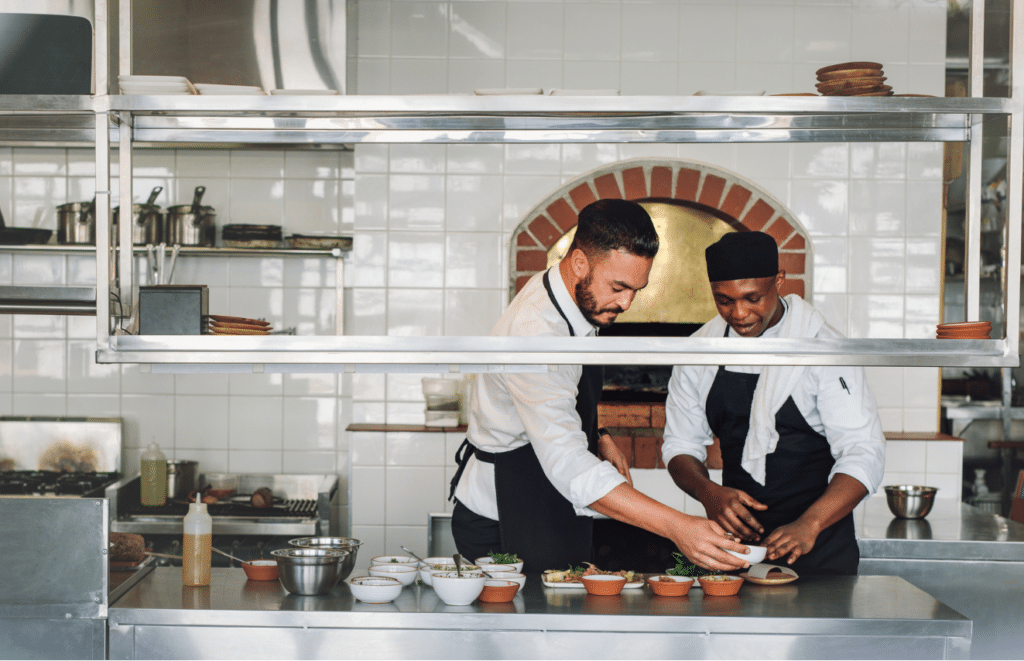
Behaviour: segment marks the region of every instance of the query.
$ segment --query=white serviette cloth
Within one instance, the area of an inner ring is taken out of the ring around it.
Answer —
[[[805,373],[807,367],[792,365],[774,365],[763,368],[753,395],[749,427],[745,442],[741,466],[760,484],[764,485],[766,474],[766,457],[775,450],[779,437],[776,427],[775,418],[780,408],[791,395]],[[814,338],[826,322],[823,316],[796,294],[790,294],[783,298],[787,306],[786,314],[779,323],[779,338]],[[718,315],[695,332],[694,337],[721,337],[725,335],[727,324],[722,316]]]

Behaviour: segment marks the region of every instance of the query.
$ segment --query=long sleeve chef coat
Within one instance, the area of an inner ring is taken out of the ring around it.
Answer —
[[[557,370],[540,373],[483,373],[476,376],[470,408],[467,438],[477,449],[493,453],[507,452],[531,443],[545,474],[552,484],[574,507],[578,515],[591,516],[595,514],[587,506],[603,497],[625,480],[609,462],[601,460],[588,451],[587,438],[576,410],[577,387],[582,373],[582,365],[559,365]],[[505,311],[491,332],[491,336],[536,336],[565,337],[570,335],[568,326],[551,301],[543,284],[541,272],[531,278]],[[494,477],[494,466],[473,456],[467,464],[455,492],[456,499],[476,514],[495,520],[499,520]],[[568,292],[556,265],[548,270],[550,286],[559,306],[571,323],[576,337],[596,335],[596,328],[587,321]]]
[[[791,396],[800,412],[811,427],[826,438],[836,461],[829,475],[829,481],[837,473],[844,473],[864,484],[869,496],[879,488],[883,473],[885,441],[874,397],[867,387],[863,368],[858,366],[809,366]],[[673,367],[666,407],[666,423],[662,453],[666,466],[676,456],[686,454],[704,462],[707,455],[706,447],[713,443],[712,433],[708,423],[705,409],[707,397],[718,370],[718,365],[687,365]],[[825,323],[815,337],[831,339],[844,337],[837,331]],[[761,374],[763,366],[729,366],[724,369],[735,372]],[[759,336],[764,338],[779,337],[782,320]],[[726,336],[735,336],[730,327]]]

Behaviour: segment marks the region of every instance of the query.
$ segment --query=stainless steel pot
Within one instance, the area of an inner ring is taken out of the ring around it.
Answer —
[[[57,207],[58,217],[58,243],[63,244],[84,244],[95,245],[96,234],[95,213],[95,199],[91,202],[66,203]]]
[[[165,220],[165,216],[162,209],[153,202],[163,189],[160,185],[153,189],[147,202],[143,204],[132,204],[132,241],[134,245],[155,245],[163,242]],[[116,207],[113,213],[113,224],[116,230],[119,224],[120,207]]]
[[[177,205],[169,208],[166,220],[166,243],[187,246],[202,246],[211,247],[215,245],[216,235],[216,227],[215,222],[216,214],[212,207],[200,205],[200,201],[206,187],[200,186],[196,188],[193,203],[188,205]]]
[[[193,460],[167,460],[167,491],[169,499],[182,500],[186,499],[195,488],[196,476],[198,462]]]

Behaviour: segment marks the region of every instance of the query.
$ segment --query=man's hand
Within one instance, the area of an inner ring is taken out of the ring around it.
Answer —
[[[755,500],[745,492],[741,490],[709,483],[705,494],[700,500],[704,506],[709,519],[718,523],[725,531],[733,534],[743,541],[757,542],[764,530],[760,523],[753,517],[748,508],[759,510],[766,510],[767,506]]]
[[[611,438],[609,434],[602,434],[598,441],[598,454],[599,458],[608,461],[620,474],[624,476],[630,486],[633,485],[629,469],[629,463],[625,456]]]
[[[680,550],[691,562],[708,569],[720,571],[728,571],[748,567],[750,563],[721,550],[728,549],[741,553],[747,552],[747,547],[726,535],[724,530],[716,523],[707,519],[682,515],[686,519],[673,529],[672,540]]]
[[[773,560],[787,556],[786,562],[791,565],[798,559],[812,550],[820,531],[814,524],[804,521],[802,517],[792,523],[779,527],[766,537],[765,544],[767,551],[767,559]]]

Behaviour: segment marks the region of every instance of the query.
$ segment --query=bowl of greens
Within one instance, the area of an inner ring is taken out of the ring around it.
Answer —
[[[479,565],[486,564],[508,565],[513,567],[515,571],[520,573],[523,571],[524,563],[516,554],[510,553],[498,553],[491,551],[489,555],[476,559],[475,563]]]
[[[687,577],[695,579],[710,575],[718,574],[719,572],[708,570],[691,563],[685,556],[677,552],[673,552],[672,557],[676,562],[676,566],[666,569],[665,574],[672,576]],[[693,587],[699,587],[699,582],[694,580]]]

